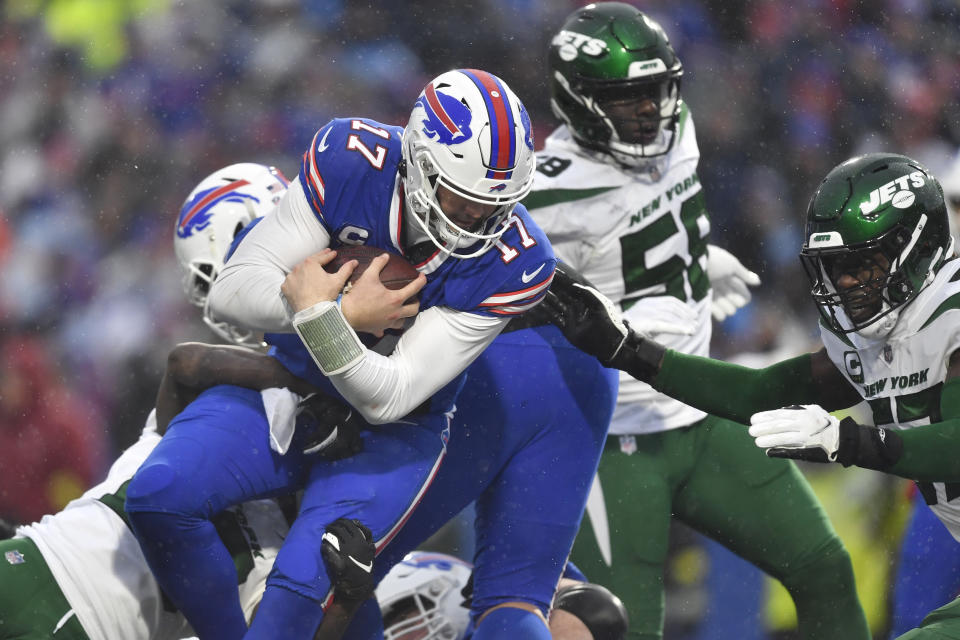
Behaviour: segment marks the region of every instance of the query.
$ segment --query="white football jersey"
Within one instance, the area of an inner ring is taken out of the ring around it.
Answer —
[[[34,541],[75,614],[91,640],[173,640],[193,634],[183,616],[165,602],[134,536],[118,512],[122,512],[126,484],[160,440],[156,430],[155,412],[151,411],[138,441],[124,452],[112,465],[105,481],[91,488],[57,514],[44,516],[40,522],[19,528],[16,534]],[[248,503],[226,512],[217,520],[218,530],[229,535],[228,546],[240,569],[240,600],[248,622],[261,598],[267,576],[290,525],[275,501],[265,500]]]
[[[934,279],[917,297],[901,311],[893,330],[886,338],[868,339],[857,333],[835,334],[821,322],[821,334],[830,359],[870,406],[875,425],[903,429],[921,428],[939,419],[940,393],[945,380],[951,354],[960,348],[960,259],[953,259],[944,264]],[[960,542],[960,484],[917,483],[928,503],[956,539]]]
[[[665,321],[689,328],[693,333],[688,336],[661,334],[656,338],[669,347],[688,354],[708,355],[711,332],[711,292],[706,270],[706,253],[710,224],[697,171],[699,154],[692,117],[685,105],[680,119],[678,139],[672,151],[639,170],[621,168],[604,155],[587,151],[577,145],[564,125],[549,136],[539,156],[533,191],[524,202],[531,214],[547,234],[559,259],[575,268],[623,310],[626,319],[649,319]],[[687,426],[707,415],[655,391],[649,386],[621,372],[618,403],[610,430],[611,434],[644,434]]]

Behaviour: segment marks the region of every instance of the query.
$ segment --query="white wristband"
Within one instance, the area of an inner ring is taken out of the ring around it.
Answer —
[[[338,374],[346,370],[364,357],[366,350],[359,338],[347,322],[338,304],[332,301],[322,301],[294,314],[293,323],[294,328],[323,374],[327,376]]]

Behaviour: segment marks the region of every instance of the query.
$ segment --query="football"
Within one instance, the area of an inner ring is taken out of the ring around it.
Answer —
[[[380,273],[380,281],[386,288],[395,290],[401,288],[416,278],[419,273],[410,262],[401,256],[380,248],[363,245],[342,245],[335,248],[337,254],[335,258],[325,266],[325,270],[331,273],[336,272],[342,265],[351,260],[357,260],[358,264],[350,278],[348,284],[356,281],[366,269],[374,258],[386,252],[391,257]]]

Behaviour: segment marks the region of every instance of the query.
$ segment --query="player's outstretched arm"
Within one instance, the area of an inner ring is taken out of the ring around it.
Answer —
[[[818,407],[797,407],[759,413],[753,416],[750,431],[759,447],[767,449],[767,455],[823,462],[839,462],[845,466],[853,465],[882,471],[921,482],[960,482],[960,457],[956,454],[960,443],[960,353],[954,353],[951,359],[947,378],[941,390],[940,401],[941,420],[918,429],[899,430],[878,428],[859,424],[849,417],[839,421]]]
[[[600,292],[577,278],[566,266],[560,266],[540,311],[534,309],[532,313],[550,313],[571,344],[597,357],[604,366],[619,369],[676,399],[707,412],[747,424],[751,415],[760,410],[773,409],[793,404],[819,404],[831,410],[849,407],[859,402],[860,397],[831,363],[824,350],[780,362],[763,369],[753,369],[703,357],[689,355],[664,347],[644,331],[627,325],[616,307]],[[668,332],[670,327],[650,326],[651,331]]]

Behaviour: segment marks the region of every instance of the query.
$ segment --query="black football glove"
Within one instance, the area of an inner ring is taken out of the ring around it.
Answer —
[[[649,381],[658,372],[665,348],[645,334],[631,329],[620,312],[612,302],[567,265],[559,264],[546,299],[536,308],[546,305],[544,311],[552,314],[553,321],[563,332],[566,338],[579,349],[594,356],[605,366],[622,370],[642,381]]]
[[[373,563],[376,551],[371,531],[356,519],[341,518],[329,525],[322,538],[321,554],[337,599],[342,601],[361,602],[372,596],[376,585],[373,578]]]
[[[365,421],[353,411],[350,406],[332,397],[319,393],[313,393],[302,399],[298,406],[296,417],[296,431],[298,440],[305,454],[318,454],[325,459],[336,460],[354,455],[362,450],[362,440],[359,432],[366,426]]]

